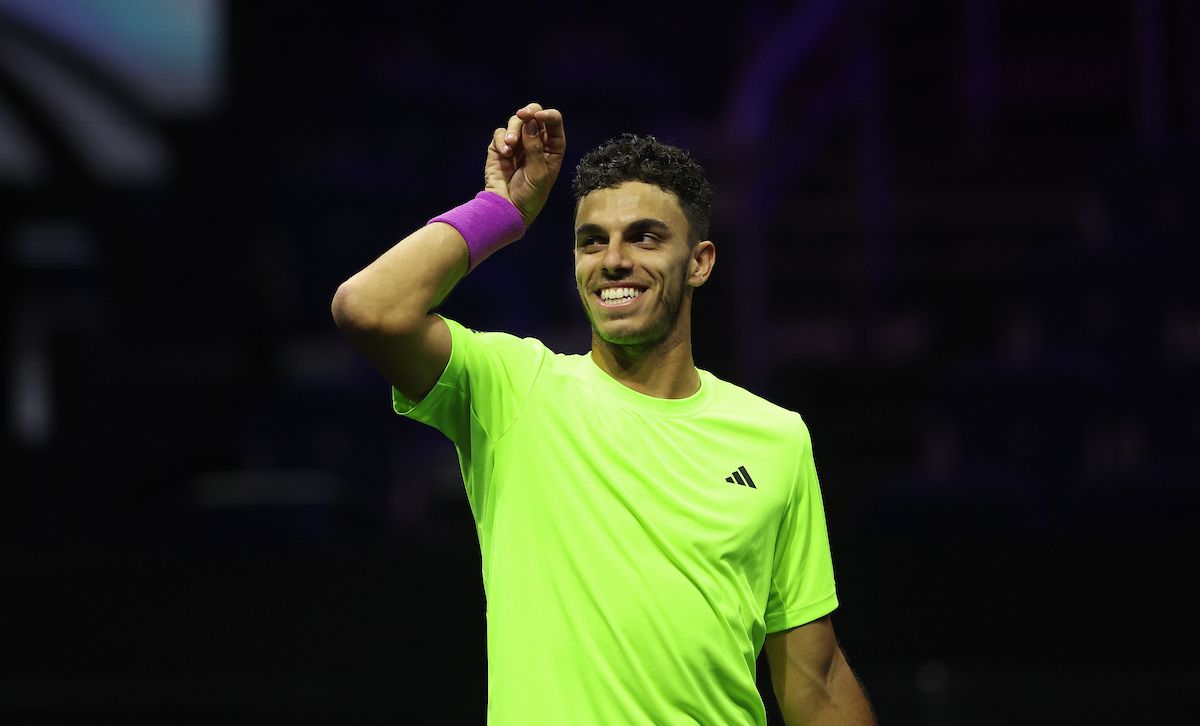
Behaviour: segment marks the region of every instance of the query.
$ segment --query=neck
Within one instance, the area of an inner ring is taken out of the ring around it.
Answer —
[[[640,393],[658,398],[677,399],[689,397],[699,391],[700,379],[693,362],[689,326],[681,314],[679,324],[658,341],[636,345],[619,345],[603,340],[593,329],[591,356],[596,365],[622,384]]]

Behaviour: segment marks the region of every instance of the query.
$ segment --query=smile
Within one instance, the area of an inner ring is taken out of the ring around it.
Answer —
[[[638,288],[626,287],[612,288],[600,291],[594,294],[601,306],[607,308],[615,308],[626,307],[634,304],[640,297],[644,291]]]

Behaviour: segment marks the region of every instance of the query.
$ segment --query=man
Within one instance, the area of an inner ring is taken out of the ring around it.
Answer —
[[[756,657],[765,643],[775,694],[788,724],[874,724],[866,698],[836,641],[829,614],[837,605],[823,510],[808,431],[800,417],[693,366],[690,336],[691,296],[713,273],[716,246],[707,238],[710,189],[699,166],[682,150],[628,134],[583,158],[576,174],[575,274],[578,292],[592,329],[591,355],[557,355],[535,339],[474,330],[431,312],[462,277],[499,248],[519,238],[544,205],[562,164],[566,141],[561,113],[530,103],[494,131],[485,162],[485,192],[413,233],[340,286],[332,303],[336,323],[391,382],[396,412],[440,429],[456,446],[481,548],[488,623],[488,723],[495,725],[765,724],[765,709],[755,682]],[[514,279],[512,295],[538,295],[541,280]]]

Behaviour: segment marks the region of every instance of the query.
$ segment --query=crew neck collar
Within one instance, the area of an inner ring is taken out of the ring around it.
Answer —
[[[685,416],[700,412],[706,408],[711,399],[713,387],[713,378],[709,372],[695,367],[700,380],[700,387],[696,392],[686,398],[676,399],[660,398],[641,393],[627,386],[599,367],[592,356],[591,350],[582,355],[586,360],[585,367],[596,384],[604,391],[620,400],[624,404],[651,413],[662,415]]]

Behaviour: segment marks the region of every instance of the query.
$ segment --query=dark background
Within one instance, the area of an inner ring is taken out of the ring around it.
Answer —
[[[833,1],[605,5],[68,1],[3,0],[0,4],[0,165],[5,427],[0,508],[0,719],[6,722],[133,720],[224,722],[243,716],[279,723],[482,723],[486,696],[485,622],[477,540],[451,444],[435,431],[392,414],[385,382],[336,333],[328,309],[336,286],[430,217],[469,198],[480,188],[485,144],[518,106],[535,100],[564,111],[568,161],[546,211],[526,236],[465,279],[440,310],[472,327],[536,336],[560,352],[585,352],[589,333],[572,285],[570,178],[581,154],[622,131],[648,133],[691,150],[717,187],[712,234],[719,264],[694,303],[696,364],[804,415],[813,434],[842,605],[833,622],[883,724],[1182,723],[1194,712],[1199,679],[1194,632],[1200,421],[1200,7],[1183,0],[1036,3]],[[760,658],[760,682],[773,724],[779,718]]]

